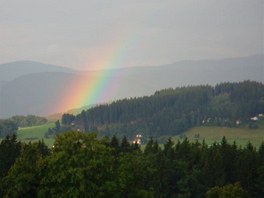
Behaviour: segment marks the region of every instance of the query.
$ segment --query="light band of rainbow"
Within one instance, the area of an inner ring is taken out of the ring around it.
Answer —
[[[92,67],[99,68],[107,68],[105,69],[93,71],[90,75],[79,75],[75,78],[72,81],[63,92],[64,93],[59,102],[56,106],[57,112],[64,112],[74,108],[78,108],[89,105],[98,104],[98,101],[105,100],[111,96],[115,94],[116,88],[119,82],[114,76],[117,76],[117,68],[123,64],[127,55],[127,51],[129,47],[133,43],[133,39],[129,35],[130,39],[123,37],[123,39],[119,40],[118,44],[114,47],[115,49],[105,57],[104,57],[95,65]]]

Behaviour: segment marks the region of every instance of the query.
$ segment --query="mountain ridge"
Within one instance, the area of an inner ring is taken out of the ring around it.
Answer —
[[[76,71],[72,69],[67,67],[59,66],[51,64],[47,64],[35,61],[15,61],[13,62],[12,62],[0,64],[0,80],[9,81],[13,80],[18,77],[24,75],[35,73],[50,72],[67,72],[71,73]]]
[[[8,81],[1,77],[4,75],[0,73],[0,117],[8,117],[19,114],[32,114],[44,116],[59,113],[58,111],[46,110],[59,103],[65,99],[61,97],[65,89],[77,79],[88,79],[96,76],[105,80],[106,84],[105,91],[107,91],[108,84],[115,82],[115,89],[110,91],[108,96],[96,103],[103,103],[119,99],[149,95],[155,91],[167,88],[173,88],[182,86],[208,84],[213,85],[223,82],[239,82],[245,80],[251,80],[264,83],[264,55],[256,55],[247,57],[231,58],[216,60],[184,61],[165,65],[149,67],[134,67],[93,71],[79,71],[68,68],[49,68],[47,67],[45,71],[33,73],[37,70],[27,70],[21,75]],[[68,109],[62,109],[61,112],[67,112]],[[69,95],[63,97],[73,97]],[[12,73],[12,67],[9,72]],[[42,63],[42,70],[44,70],[43,65]],[[34,67],[32,65],[27,68]],[[84,106],[91,104],[83,104]],[[70,108],[78,108],[74,106]]]

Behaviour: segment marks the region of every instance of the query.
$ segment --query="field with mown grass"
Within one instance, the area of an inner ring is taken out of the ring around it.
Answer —
[[[264,142],[264,125],[262,124],[256,129],[250,129],[245,127],[243,128],[238,128],[216,127],[195,127],[180,135],[179,135],[172,137],[173,142],[178,142],[176,141],[181,140],[185,137],[187,137],[190,141],[194,141],[198,140],[201,142],[204,140],[209,145],[215,142],[221,142],[221,141],[224,135],[225,136],[228,142],[232,144],[235,141],[238,146],[242,146],[243,147],[247,145],[249,141],[250,142],[258,149],[262,142]]]
[[[223,136],[225,136],[228,142],[232,144],[235,141],[237,145],[242,147],[246,146],[248,142],[251,142],[257,149],[264,140],[264,122],[259,123],[259,128],[255,129],[250,129],[245,127],[237,128],[219,127],[215,127],[211,126],[211,127],[206,126],[202,127],[195,127],[187,131],[180,135],[174,136],[173,135],[172,139],[175,143],[179,140],[183,140],[184,137],[187,137],[189,141],[195,141],[197,140],[201,142],[204,140],[209,145],[215,142],[221,142]],[[48,146],[52,146],[55,138],[45,138],[44,134],[49,128],[54,128],[54,124],[55,123],[52,122],[39,126],[20,128],[17,133],[18,140],[20,140],[23,142],[35,142],[43,139]],[[170,136],[164,136],[159,138],[158,137],[158,141],[164,143]],[[144,147],[144,145],[141,146]]]
[[[23,142],[27,142],[31,141],[32,142],[36,142],[43,139],[45,143],[49,146],[52,146],[54,141],[54,139],[52,138],[45,138],[44,134],[47,132],[48,128],[52,128],[54,127],[54,123],[53,122],[49,122],[49,123],[43,125],[30,127],[19,128],[17,134],[17,138]]]

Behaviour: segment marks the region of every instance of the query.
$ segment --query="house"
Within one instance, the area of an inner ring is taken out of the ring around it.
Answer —
[[[258,119],[258,117],[256,115],[255,117],[251,117],[250,120],[255,121],[259,120]]]
[[[136,144],[141,145],[141,141],[142,135],[141,134],[137,134],[133,141],[133,144]]]

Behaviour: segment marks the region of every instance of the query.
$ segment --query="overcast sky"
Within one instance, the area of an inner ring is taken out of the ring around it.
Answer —
[[[135,66],[146,65],[157,65],[175,62],[181,60],[189,60],[244,56],[264,53],[264,0],[0,0],[0,63],[22,60],[31,60],[82,69],[86,69]]]

